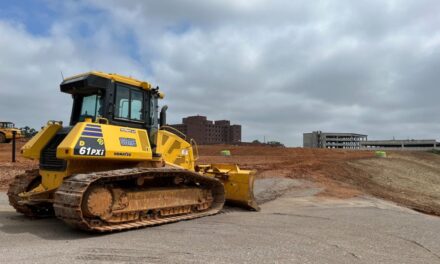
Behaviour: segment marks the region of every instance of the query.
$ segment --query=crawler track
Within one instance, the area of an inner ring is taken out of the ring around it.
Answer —
[[[32,205],[28,205],[18,203],[21,199],[18,195],[23,192],[28,191],[37,185],[39,182],[37,181],[39,176],[38,170],[29,170],[24,173],[16,176],[13,181],[10,185],[7,193],[10,205],[11,205],[15,208],[17,212],[21,213],[28,217],[37,218],[53,216],[53,209],[51,205],[47,203],[46,204]]]
[[[221,182],[215,179],[185,170],[172,168],[137,168],[133,169],[126,169],[95,173],[74,175],[64,180],[62,185],[56,192],[54,198],[54,207],[56,216],[70,225],[83,230],[97,232],[106,232],[126,230],[192,219],[215,214],[221,210],[225,201],[224,188]],[[127,213],[126,217],[122,214],[121,218],[127,217],[127,221],[116,223],[99,219],[99,221],[87,216],[84,211],[82,206],[85,195],[90,188],[96,186],[109,186],[136,181],[139,177],[152,177],[159,180],[167,179],[178,177],[187,181],[198,187],[211,190],[213,199],[210,207],[203,210],[184,210],[180,208],[165,208],[165,210],[177,211],[181,210],[181,214],[166,216],[162,216],[158,214],[146,217],[143,211]]]

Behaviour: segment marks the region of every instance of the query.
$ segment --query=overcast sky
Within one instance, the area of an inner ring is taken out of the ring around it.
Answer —
[[[29,125],[38,128],[49,120],[68,120],[71,108],[71,96],[59,92],[60,72],[67,76],[93,70],[119,73],[147,81],[159,86],[167,98],[160,103],[169,105],[168,123],[180,123],[182,117],[199,114],[206,115],[210,120],[227,119],[242,125],[243,140],[278,140],[290,146],[302,146],[302,133],[314,130],[365,133],[372,139],[411,138],[439,138],[440,128],[440,1],[396,1],[372,0],[360,1],[226,0],[180,1],[132,0],[24,1],[0,1],[0,119],[13,121],[19,126]]]

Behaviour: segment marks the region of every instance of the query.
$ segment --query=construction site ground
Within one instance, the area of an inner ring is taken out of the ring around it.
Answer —
[[[255,193],[262,210],[258,212],[251,212],[227,206],[219,215],[194,220],[139,230],[103,235],[94,235],[76,231],[55,219],[31,220],[17,214],[8,204],[6,194],[0,192],[0,253],[2,262],[41,263],[77,262],[158,263],[238,263],[245,262],[264,263],[440,263],[440,218],[434,215],[440,215],[440,155],[424,152],[389,152],[387,158],[376,158],[373,152],[366,151],[260,147],[256,146],[199,146],[199,163],[238,163],[241,167],[257,170]],[[10,144],[1,144],[0,149],[0,185],[3,192],[14,175],[32,167],[37,167],[37,163],[19,158],[17,163],[10,163]],[[220,150],[229,149],[232,155],[228,157],[220,156]]]
[[[440,155],[426,152],[419,152],[401,151],[387,152],[388,158],[378,158],[373,151],[364,151],[324,149],[285,148],[265,147],[200,146],[200,163],[238,163],[240,167],[257,170],[257,178],[278,178],[303,179],[312,182],[323,189],[318,195],[319,197],[350,198],[365,195],[369,195],[388,200],[424,213],[440,216]],[[232,156],[228,157],[218,155],[223,148],[231,151]]]

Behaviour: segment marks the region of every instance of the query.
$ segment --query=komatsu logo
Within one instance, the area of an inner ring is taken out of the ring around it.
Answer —
[[[130,157],[131,155],[131,153],[127,152],[116,152],[115,151],[114,156],[121,156]]]

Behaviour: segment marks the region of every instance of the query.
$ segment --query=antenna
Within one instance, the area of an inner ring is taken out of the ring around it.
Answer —
[[[60,70],[62,79],[64,82],[64,78],[62,70],[61,72]]]

